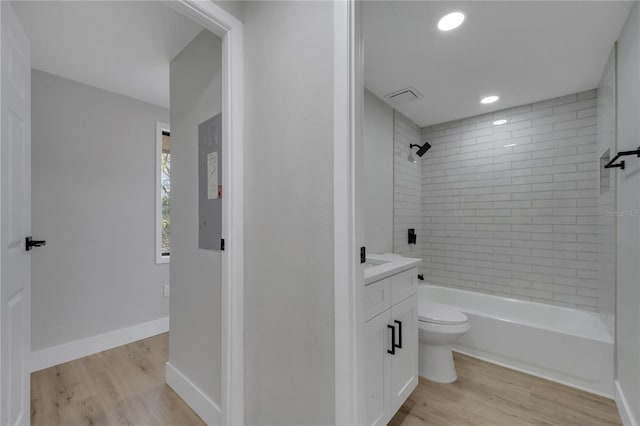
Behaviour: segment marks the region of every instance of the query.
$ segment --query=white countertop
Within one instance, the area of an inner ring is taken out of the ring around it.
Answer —
[[[380,280],[417,266],[422,262],[423,259],[403,257],[399,255],[391,253],[387,253],[383,254],[367,254],[367,265],[364,270],[364,281],[366,285]]]

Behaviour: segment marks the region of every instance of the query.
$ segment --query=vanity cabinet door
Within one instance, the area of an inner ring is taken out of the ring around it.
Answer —
[[[391,395],[389,391],[391,382],[391,355],[387,351],[391,349],[391,330],[388,326],[391,322],[391,310],[387,310],[366,322],[364,327],[365,379],[365,418],[367,426],[378,425],[384,425],[391,419]]]
[[[410,395],[418,384],[418,297],[415,295],[392,307],[391,311],[392,317],[392,323],[396,328],[396,344],[402,348],[396,347],[395,351],[395,355],[391,356],[391,407],[392,413],[396,412]]]

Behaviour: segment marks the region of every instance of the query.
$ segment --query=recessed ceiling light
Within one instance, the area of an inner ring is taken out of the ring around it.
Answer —
[[[509,144],[503,146],[505,147],[512,147],[517,145],[514,143],[513,144]]]
[[[465,15],[461,12],[453,12],[446,15],[439,20],[438,25],[438,29],[442,31],[449,31],[454,29],[458,27],[462,24],[465,19]]]
[[[493,125],[502,125],[507,123],[509,121],[505,119],[500,119],[495,121],[494,120]]]
[[[480,102],[483,104],[488,104],[496,102],[498,99],[499,101],[499,96],[494,95],[490,95],[492,96],[489,96],[482,98]]]

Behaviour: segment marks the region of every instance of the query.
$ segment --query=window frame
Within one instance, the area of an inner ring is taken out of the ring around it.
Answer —
[[[163,255],[162,252],[162,151],[163,133],[166,132],[171,133],[170,126],[169,124],[161,122],[156,122],[156,158],[155,167],[156,177],[155,181],[156,191],[156,198],[155,202],[156,218],[155,222],[156,234],[156,246],[155,250],[156,256],[156,264],[163,264],[170,263],[170,255]]]

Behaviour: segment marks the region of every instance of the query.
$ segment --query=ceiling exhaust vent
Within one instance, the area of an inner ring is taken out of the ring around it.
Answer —
[[[399,105],[404,104],[411,101],[414,101],[423,97],[414,87],[409,87],[404,89],[388,94],[384,96],[387,101],[393,105]]]

